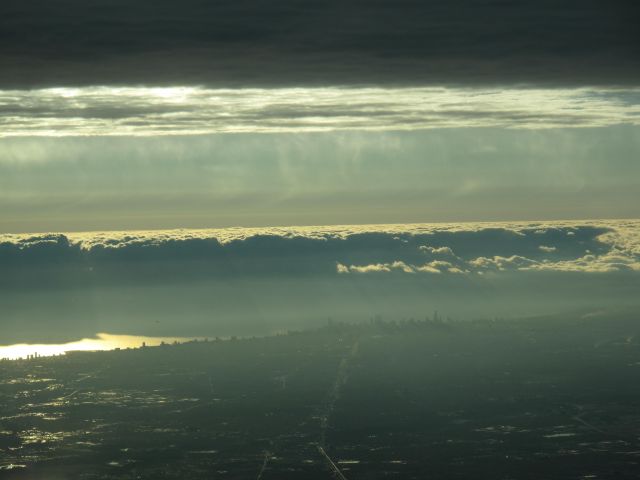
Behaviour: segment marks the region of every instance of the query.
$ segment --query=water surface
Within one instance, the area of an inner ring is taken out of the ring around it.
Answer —
[[[9,345],[0,345],[0,359],[18,359],[36,355],[39,356],[48,356],[61,355],[71,351],[97,351],[112,350],[118,348],[134,348],[141,347],[143,344],[147,346],[156,346],[163,343],[183,342],[193,340],[193,338],[179,337],[157,337],[126,335],[119,335],[104,333],[98,333],[95,338],[85,338],[71,342],[59,344],[31,344],[25,343]]]

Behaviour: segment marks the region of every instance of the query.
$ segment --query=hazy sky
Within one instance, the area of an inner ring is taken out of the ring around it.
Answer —
[[[616,218],[634,218],[640,214],[640,134],[635,126],[611,126],[604,128],[556,128],[550,129],[456,128],[413,131],[240,134],[220,134],[201,136],[6,138],[0,141],[0,232],[24,232],[164,228],[455,221]]]
[[[9,0],[0,7],[0,232],[25,232],[161,228],[499,220],[621,218],[638,217],[640,206],[640,59],[636,1],[538,1],[496,2],[485,0],[431,1],[216,1],[79,1]]]
[[[438,309],[463,316],[540,314],[575,309],[591,314],[610,307],[637,305],[640,249],[637,223],[593,220],[640,218],[640,2],[629,0],[446,0],[88,0],[0,0],[0,342],[71,340],[100,332],[163,335],[251,334],[325,319],[329,315],[355,320],[376,314],[415,316]],[[415,227],[410,222],[526,222]],[[273,226],[348,225],[337,229],[279,230]],[[208,231],[172,230],[260,226],[267,230]],[[581,220],[576,223],[532,224],[533,220]]]

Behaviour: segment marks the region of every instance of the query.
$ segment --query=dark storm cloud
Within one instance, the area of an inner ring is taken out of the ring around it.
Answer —
[[[455,0],[438,2],[421,0],[296,0],[264,1],[144,0],[133,2],[126,0],[4,0],[0,5],[0,85],[3,89],[30,86],[109,84],[140,84],[277,85],[345,84],[504,83],[518,82],[573,85],[598,84],[637,84],[640,77],[640,38],[637,27],[640,8],[631,0],[549,0],[529,1]]]

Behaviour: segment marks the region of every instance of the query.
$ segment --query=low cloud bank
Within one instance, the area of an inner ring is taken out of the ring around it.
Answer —
[[[75,234],[4,235],[0,239],[0,290],[2,343],[23,342],[65,342],[102,332],[156,336],[198,336],[266,334],[285,329],[322,325],[329,318],[359,322],[377,314],[387,318],[420,318],[436,309],[456,318],[530,315],[574,311],[592,311],[613,308],[636,308],[640,266],[640,221],[585,222],[401,225],[87,233]]]
[[[186,230],[151,232],[112,232],[77,234],[5,235],[0,237],[0,265],[17,275],[5,275],[2,282],[6,287],[17,277],[28,279],[29,271],[69,272],[75,280],[109,278],[114,281],[129,282],[136,274],[153,276],[152,281],[173,281],[177,279],[283,275],[329,275],[390,273],[474,275],[510,271],[552,271],[593,272],[640,271],[640,221],[554,223],[362,226],[252,229]]]

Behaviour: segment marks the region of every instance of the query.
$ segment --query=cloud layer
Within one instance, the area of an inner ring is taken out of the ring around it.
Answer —
[[[297,132],[341,130],[416,130],[437,128],[494,127],[541,129],[560,127],[599,127],[623,124],[640,125],[640,89],[521,89],[420,87],[392,88],[336,88],[212,89],[197,87],[147,88],[139,87],[87,87],[32,90],[0,90],[0,136],[162,135],[255,132]]]
[[[0,290],[2,343],[25,342],[61,342],[91,336],[99,332],[159,336],[251,335],[324,324],[327,317],[358,322],[378,314],[395,319],[425,316],[435,309],[458,318],[529,315],[614,308],[637,308],[640,279],[640,221],[618,222],[406,225],[88,233],[74,234],[5,235],[0,238]]]
[[[267,275],[349,274],[380,273],[473,275],[509,271],[548,271],[595,272],[640,271],[640,221],[580,222],[407,225],[241,229],[154,231],[149,232],[19,235],[0,235],[0,266],[24,274],[30,268],[74,271],[81,276],[99,278],[101,273],[135,272],[147,275],[157,271],[178,273],[180,278]],[[13,283],[12,276],[6,276],[2,283]],[[155,280],[170,281],[159,276]],[[126,275],[117,281],[127,281]]]
[[[505,2],[486,0],[460,0],[441,2],[414,0],[387,0],[259,1],[143,0],[133,3],[126,0],[62,0],[6,0],[1,3],[0,84],[7,87],[71,85],[134,84],[202,84],[235,86],[357,84],[491,83],[604,84],[638,84],[638,3],[631,0],[600,1],[596,0],[548,0]]]

